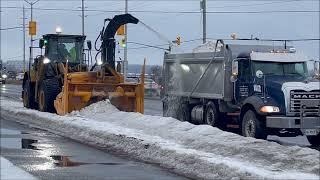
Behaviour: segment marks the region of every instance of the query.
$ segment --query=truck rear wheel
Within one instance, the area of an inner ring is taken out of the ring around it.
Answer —
[[[319,134],[315,136],[307,136],[307,138],[309,142],[312,146],[319,146],[320,144],[320,134]]]
[[[24,85],[23,90],[23,103],[24,107],[34,109],[36,106],[36,104],[34,100],[35,99],[34,92],[34,88],[30,82],[31,81],[27,80]]]
[[[242,125],[241,127],[242,131],[242,135],[246,137],[253,137],[259,139],[266,139],[267,137],[266,129],[264,127],[262,123],[257,117],[256,113],[254,111],[250,110],[248,110],[244,115],[242,121]]]
[[[178,120],[183,121],[188,121],[189,123],[190,119],[190,113],[189,108],[187,104],[183,104],[179,107],[178,116],[177,114]]]
[[[216,127],[218,123],[219,114],[216,107],[214,103],[210,102],[209,102],[206,108],[205,115],[205,123],[214,127]]]
[[[40,88],[39,95],[39,99],[38,97],[39,103],[39,110],[43,112],[56,112],[55,108],[54,107],[54,101],[57,95],[60,93],[59,80],[55,78],[51,78],[53,79],[48,79],[43,81]]]

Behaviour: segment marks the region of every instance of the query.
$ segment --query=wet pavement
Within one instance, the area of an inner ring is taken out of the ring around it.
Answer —
[[[108,150],[100,150],[74,141],[45,131],[19,124],[9,120],[3,114],[1,117],[1,155],[10,161],[15,165],[32,174],[40,179],[111,179],[159,179],[186,179],[181,177],[155,165],[138,162],[129,158],[124,155],[108,152]]]

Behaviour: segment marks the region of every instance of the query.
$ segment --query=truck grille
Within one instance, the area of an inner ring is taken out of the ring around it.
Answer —
[[[294,90],[296,91],[290,91],[290,110],[289,112],[295,115],[299,115],[299,117],[303,111],[303,116],[320,116],[320,90],[309,91],[305,91],[299,90],[300,91]]]

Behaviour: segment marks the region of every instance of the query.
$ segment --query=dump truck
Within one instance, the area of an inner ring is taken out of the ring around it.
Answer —
[[[55,112],[60,115],[64,115],[73,111],[78,110],[95,102],[107,99],[119,109],[123,111],[144,113],[144,82],[145,66],[143,64],[140,82],[136,83],[128,83],[124,82],[123,75],[115,70],[115,52],[116,42],[114,37],[120,26],[129,23],[137,24],[139,20],[129,14],[115,15],[113,19],[105,19],[104,23],[109,22],[107,26],[104,25],[96,41],[101,40],[101,45],[96,56],[101,55],[101,60],[97,61],[91,68],[86,62],[84,57],[87,50],[90,55],[91,47],[91,41],[87,41],[88,50],[84,49],[84,42],[86,37],[81,35],[71,35],[61,34],[60,31],[55,34],[49,34],[43,35],[39,42],[39,47],[44,53],[37,56],[33,61],[29,63],[29,69],[24,75],[22,87],[23,87],[22,96],[24,106],[46,112]]]
[[[268,135],[293,136],[304,134],[312,145],[320,145],[320,80],[310,76],[309,77],[306,62],[311,59],[301,53],[297,53],[293,47],[289,47],[261,45],[247,45],[231,43],[225,44],[223,40],[218,40],[215,44],[214,51],[208,52],[178,53],[164,53],[163,76],[164,81],[163,110],[164,116],[169,116],[196,124],[207,124],[229,130],[238,129],[242,136],[266,139]]]

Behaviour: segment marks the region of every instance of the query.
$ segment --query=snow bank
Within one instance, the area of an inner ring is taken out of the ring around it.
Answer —
[[[6,159],[2,157],[0,157],[1,161],[0,163],[1,165],[1,174],[0,179],[3,180],[18,180],[16,179],[23,180],[35,180],[36,178],[30,174],[15,166],[9,161]]]
[[[209,52],[214,52],[215,48],[215,46],[216,42],[210,41],[209,41],[204,44],[199,45],[198,47],[194,48],[192,52],[194,53]],[[217,50],[220,51],[220,47],[221,48],[219,45]]]
[[[119,111],[107,101],[100,102],[92,105],[78,112],[74,112],[64,117],[53,114],[40,112],[23,108],[21,103],[2,99],[1,102],[1,111],[8,116],[18,117],[24,117],[23,122],[32,124],[56,133],[90,144],[115,150],[124,152],[140,160],[159,164],[177,173],[185,175],[189,177],[207,179],[253,178],[282,179],[319,179],[320,175],[319,173],[320,167],[319,152],[313,149],[296,146],[282,146],[276,143],[244,137],[217,129],[206,125],[200,125],[196,126],[186,122],[181,122],[171,118],[165,117],[144,115],[137,113],[128,113]]]

